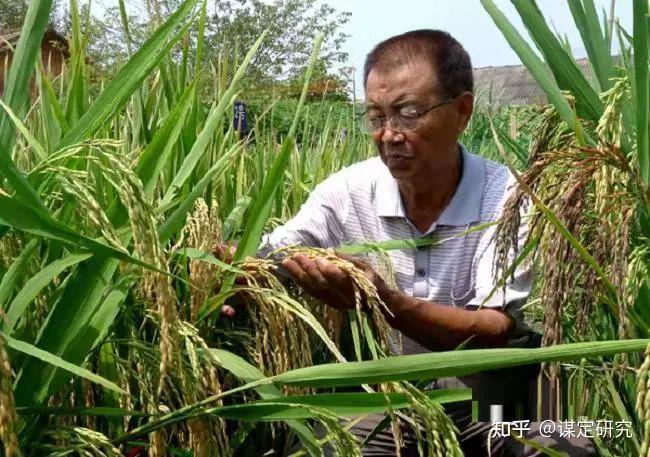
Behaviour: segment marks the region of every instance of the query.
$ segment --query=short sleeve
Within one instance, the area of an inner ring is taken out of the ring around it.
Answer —
[[[260,248],[259,254],[263,256],[276,249],[290,245],[299,245],[326,248],[339,246],[343,239],[343,223],[348,210],[349,200],[346,196],[347,185],[340,175],[334,174],[315,187],[296,215],[284,224],[275,228],[270,234],[264,235]]]
[[[500,309],[508,313],[515,321],[515,325],[511,332],[508,345],[513,346],[528,339],[533,332],[525,321],[522,309],[531,292],[533,280],[533,271],[531,257],[523,259],[508,278],[504,285],[498,286],[502,274],[495,274],[494,264],[496,252],[496,244],[495,240],[496,226],[491,226],[484,234],[483,248],[477,253],[478,257],[475,261],[475,296],[464,307],[473,310],[484,308]],[[508,266],[514,262],[519,253],[521,253],[528,235],[528,219],[527,214],[529,206],[525,205],[521,210],[521,221],[518,231],[518,248],[516,252],[512,248],[508,255]]]

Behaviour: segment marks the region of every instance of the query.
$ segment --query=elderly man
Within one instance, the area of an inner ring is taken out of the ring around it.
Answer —
[[[533,334],[522,323],[520,308],[530,289],[530,271],[520,268],[513,280],[494,294],[492,229],[467,233],[469,228],[498,219],[514,180],[506,168],[468,152],[458,141],[473,112],[473,82],[470,58],[460,44],[447,33],[433,30],[418,30],[391,38],[377,45],[367,57],[364,72],[366,95],[366,125],[380,156],[343,169],[318,185],[295,217],[266,237],[267,249],[293,244],[333,248],[345,242],[351,243],[429,237],[447,240],[436,246],[390,252],[398,287],[393,290],[369,265],[361,265],[392,313],[388,323],[402,336],[401,352],[406,354],[453,349],[465,342],[474,347],[496,347],[511,344],[527,345]],[[283,266],[302,287],[315,297],[340,309],[353,307],[353,297],[350,278],[332,263],[297,254],[283,261]],[[487,455],[484,448],[488,426],[478,427],[470,423],[470,410],[451,413],[462,432],[460,438],[467,456]],[[364,448],[364,455],[396,455],[387,432],[382,432]],[[352,432],[364,439],[382,417],[376,416],[360,423]],[[499,391],[499,378],[484,379],[474,378],[479,384],[489,382]],[[416,452],[407,445],[402,455]],[[492,442],[493,456],[501,444]],[[432,387],[448,386],[439,380]]]

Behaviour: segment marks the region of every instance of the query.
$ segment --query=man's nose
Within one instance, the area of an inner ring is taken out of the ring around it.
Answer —
[[[404,140],[404,136],[402,132],[395,131],[390,126],[384,126],[381,132],[381,138],[382,143],[396,143],[400,142]]]

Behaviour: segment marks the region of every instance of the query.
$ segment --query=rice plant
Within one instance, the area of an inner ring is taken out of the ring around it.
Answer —
[[[322,455],[322,445],[329,441],[341,455],[358,455],[360,445],[348,432],[350,418],[372,412],[386,412],[393,420],[411,423],[431,455],[460,455],[455,430],[440,405],[471,398],[468,391],[422,391],[409,382],[538,362],[585,360],[592,365],[611,363],[613,354],[638,353],[647,347],[643,310],[633,301],[644,279],[647,253],[636,245],[626,252],[610,231],[630,226],[625,239],[638,237],[633,221],[639,206],[615,178],[636,168],[634,160],[625,169],[619,150],[628,144],[642,163],[646,153],[627,132],[613,147],[578,143],[563,157],[570,164],[597,150],[590,163],[609,166],[593,199],[601,215],[607,212],[605,197],[611,192],[631,209],[629,219],[607,219],[610,236],[600,241],[619,269],[605,272],[616,291],[624,291],[629,319],[618,326],[620,297],[598,282],[615,313],[603,314],[604,330],[589,339],[640,338],[562,345],[530,351],[511,349],[457,351],[390,358],[385,346],[387,328],[378,294],[351,262],[335,258],[355,279],[358,308],[347,315],[335,314],[275,277],[276,258],[255,258],[262,234],[295,213],[314,185],[338,169],[374,154],[370,144],[357,128],[352,104],[346,117],[327,116],[324,126],[309,122],[305,105],[310,69],[288,133],[280,139],[262,114],[255,122],[256,138],[240,138],[233,126],[232,110],[248,65],[265,38],[263,34],[239,62],[203,63],[201,53],[206,1],[186,0],[178,7],[111,78],[91,85],[84,48],[85,32],[76,1],[71,0],[71,57],[65,71],[54,80],[38,65],[38,49],[53,2],[31,2],[8,76],[0,112],[0,301],[3,316],[0,337],[0,438],[6,455],[137,455],[235,455],[250,450],[289,455],[298,446],[311,455]],[[628,87],[623,82],[605,103],[610,120],[598,130],[609,138],[616,134],[620,101]],[[239,240],[232,265],[212,255],[216,246],[231,239]],[[218,310],[235,299],[244,302],[233,320],[220,319]],[[633,376],[612,374],[612,383],[627,383],[626,400],[634,398]],[[350,252],[376,255],[378,245],[342,247]],[[194,55],[182,42],[189,35],[199,37]],[[412,240],[396,241],[390,248],[412,247]],[[35,75],[36,95],[30,99],[27,87]],[[643,382],[639,383],[640,412],[645,406]],[[323,438],[314,433],[316,422],[328,431]],[[318,54],[319,41],[315,42],[311,68]],[[545,237],[555,236],[539,221]],[[541,158],[540,145],[530,160]],[[632,262],[615,257],[628,253]]]
[[[540,126],[529,151],[527,169],[521,174],[519,191],[507,203],[498,238],[503,253],[516,242],[516,227],[522,203],[531,199],[535,206],[528,243],[536,245],[533,255],[540,271],[538,286],[544,336],[543,345],[550,346],[565,342],[648,336],[649,262],[648,252],[650,197],[648,135],[648,80],[650,73],[648,54],[648,0],[636,0],[632,3],[634,22],[631,35],[617,23],[614,29],[602,26],[593,1],[570,1],[569,5],[589,58],[590,78],[582,74],[560,38],[553,34],[534,2],[513,0],[513,4],[537,46],[541,59],[512,26],[491,0],[482,0],[483,5],[513,48],[547,94],[550,105],[540,117]],[[554,415],[559,418],[611,417],[635,422],[635,436],[596,442],[600,450],[615,455],[648,455],[648,424],[645,403],[647,360],[636,354],[629,357],[616,357],[612,363],[566,365],[561,372],[556,364],[549,366],[554,398]],[[610,56],[615,32],[618,37],[620,56]],[[508,260],[503,256],[499,262],[504,268]],[[603,14],[603,25],[609,19]],[[560,388],[560,377],[566,380]]]

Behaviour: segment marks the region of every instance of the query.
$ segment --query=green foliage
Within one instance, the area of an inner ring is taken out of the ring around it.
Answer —
[[[520,184],[520,196],[508,203],[506,213],[510,214],[499,226],[501,249],[510,243],[506,238],[513,235],[513,216],[525,197],[532,200],[536,210],[530,229],[541,241],[532,260],[539,264],[538,286],[545,344],[649,334],[648,316],[644,309],[649,305],[647,287],[650,270],[647,216],[650,206],[649,166],[648,89],[650,75],[648,13],[648,0],[639,0],[625,6],[632,7],[634,18],[633,37],[617,25],[616,34],[619,39],[620,58],[610,55],[612,31],[601,25],[592,0],[571,0],[569,5],[588,54],[590,66],[595,76],[590,82],[581,75],[574,60],[548,26],[535,2],[514,0],[515,6],[539,53],[533,50],[491,0],[482,0],[483,5],[505,37],[543,89],[552,105],[542,116],[530,151],[528,169],[517,178]],[[570,418],[586,414],[616,417],[634,422],[635,432],[629,439],[595,442],[605,455],[646,454],[650,441],[650,428],[642,399],[647,395],[645,367],[650,361],[647,351],[645,362],[636,356],[615,362],[613,366],[591,365],[584,360],[579,367],[566,367],[565,372],[571,380],[559,395],[568,405],[557,414]],[[640,367],[638,375],[620,369],[621,364],[630,363]],[[498,143],[504,158],[510,148]]]
[[[17,431],[26,453],[68,452],[73,442],[80,453],[117,446],[124,455],[130,443],[162,436],[172,454],[209,445],[223,455],[235,454],[257,438],[282,456],[300,440],[308,452],[317,456],[324,441],[346,437],[335,416],[399,409],[417,420],[414,398],[430,406],[467,397],[467,392],[445,391],[416,396],[404,381],[443,375],[455,375],[540,361],[585,359],[584,365],[595,372],[611,366],[611,354],[629,352],[633,364],[647,340],[604,341],[531,350],[458,351],[435,354],[347,363],[323,315],[297,292],[259,282],[250,287],[236,285],[229,273],[250,272],[245,256],[254,254],[262,233],[295,214],[314,186],[331,173],[376,153],[368,137],[358,130],[355,105],[311,89],[310,76],[327,77],[337,59],[338,28],[347,16],[334,17],[331,8],[310,10],[313,4],[285,0],[274,10],[257,1],[221,2],[218,8],[231,8],[232,16],[210,17],[204,1],[151,1],[144,17],[130,15],[129,2],[121,2],[107,30],[73,0],[70,19],[71,63],[56,82],[39,71],[36,100],[28,111],[25,87],[36,70],[36,50],[49,16],[49,2],[31,2],[1,111],[0,254],[0,303],[4,316],[0,345],[6,346],[16,379],[0,379],[18,406]],[[543,117],[533,106],[492,111],[479,108],[463,139],[470,148],[494,159],[500,143],[519,168],[525,168],[529,143],[537,139]],[[294,329],[303,329],[319,366],[298,366],[292,358],[296,345],[284,354],[292,362],[280,374],[262,363],[254,329],[271,332],[270,326],[255,327],[254,320],[268,301],[277,315],[293,324],[282,336],[288,341]],[[630,377],[609,381],[597,405],[589,399],[578,406],[633,417]],[[557,67],[541,76],[570,129],[583,125],[561,93],[552,71],[565,71],[566,56],[551,45]],[[213,312],[233,290],[254,293],[255,299],[231,321],[220,320]],[[254,137],[241,139],[232,131],[232,102],[237,98],[249,104]],[[234,267],[226,266],[211,253],[220,235],[242,239]],[[350,252],[367,252],[379,248],[413,248],[419,241],[395,240],[389,243],[347,247]],[[288,69],[287,80],[266,85],[278,93],[259,94],[245,80],[251,75],[265,83]],[[595,336],[616,340],[615,315],[602,312],[594,317],[607,330]],[[633,322],[647,321],[647,285],[641,288]],[[316,420],[330,425],[333,435],[318,442],[311,427]],[[582,111],[590,112],[599,106],[583,89]],[[326,32],[320,57],[311,37],[320,30]],[[388,381],[401,390],[385,395],[376,384]],[[592,37],[598,30],[585,18],[580,32]],[[588,2],[572,7],[586,18],[593,16]],[[111,69],[93,81],[91,71],[104,63]],[[533,12],[526,10],[528,25],[545,26]],[[347,394],[324,386],[346,385],[358,389]],[[300,80],[301,98],[284,89]],[[256,259],[257,274],[274,266]],[[114,54],[104,54],[100,45],[116,44]],[[288,32],[294,33],[286,49],[280,45]],[[218,36],[239,37],[237,47]],[[510,37],[522,53],[527,50],[514,35]],[[528,55],[533,68],[542,61]],[[600,276],[611,274],[606,265]],[[270,27],[266,36],[258,27]]]

